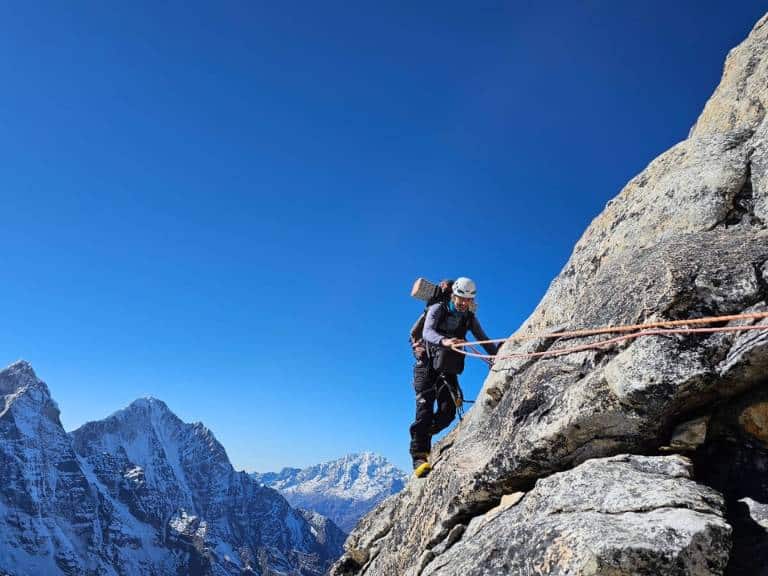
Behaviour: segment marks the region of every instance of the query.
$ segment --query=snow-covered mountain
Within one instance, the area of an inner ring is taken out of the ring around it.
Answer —
[[[89,423],[68,435],[59,422],[59,411],[45,383],[38,379],[28,362],[17,362],[0,372],[0,574],[13,576],[44,575],[155,576],[170,574],[225,576],[246,574],[308,576],[321,576],[340,553],[344,535],[332,522],[307,512],[294,510],[280,494],[233,469],[222,446],[203,424],[184,424],[159,399],[142,399],[102,421]]]
[[[381,456],[368,452],[360,454],[352,454],[331,462],[315,465],[305,469],[285,468],[280,473],[257,473],[251,474],[258,482],[280,491],[293,506],[312,510],[330,518],[344,530],[348,532],[355,526],[359,519],[385,498],[400,491],[407,481],[407,475]]]

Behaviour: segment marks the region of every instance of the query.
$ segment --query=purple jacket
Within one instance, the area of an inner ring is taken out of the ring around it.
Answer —
[[[464,317],[464,314],[451,312],[446,303],[436,303],[428,308],[423,330],[423,339],[435,346],[440,346],[443,339],[455,337],[465,339],[467,331],[470,331],[476,340],[488,340],[489,338],[482,328],[474,313],[469,312],[470,317],[468,323]],[[499,347],[493,343],[481,344],[488,354],[496,355]]]

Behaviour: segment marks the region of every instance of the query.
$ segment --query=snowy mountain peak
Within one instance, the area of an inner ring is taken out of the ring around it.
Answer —
[[[152,412],[164,415],[171,415],[175,417],[175,415],[163,401],[151,396],[147,396],[136,399],[123,410],[135,412]]]
[[[36,378],[34,370],[31,364],[27,360],[20,359],[10,364],[5,370],[14,370],[16,371],[30,374],[32,377]]]
[[[359,500],[366,500],[385,490],[393,489],[398,492],[408,477],[393,465],[384,457],[371,452],[364,452],[359,454],[350,454],[336,460],[312,466],[304,469],[284,468],[280,473],[256,475],[263,482],[281,491],[294,490],[305,492],[315,492],[320,490],[326,493]]]
[[[381,455],[368,451],[355,454],[349,454],[338,460],[335,462],[342,462],[352,466],[356,465],[361,467],[361,469],[373,471],[374,470],[381,467],[393,467],[391,463]]]
[[[117,411],[105,419],[95,423],[87,423],[84,427],[91,425],[100,426],[105,426],[113,431],[122,430],[132,433],[139,430],[165,438],[183,438],[185,433],[195,426],[185,423],[161,400],[150,396],[146,396],[135,400],[124,408]]]
[[[37,377],[31,365],[22,359],[0,371],[0,418],[6,415],[14,405],[23,406],[23,412],[32,418],[34,414],[41,414],[57,425],[59,425],[59,410],[57,405],[52,399],[47,385]]]
[[[209,466],[216,467],[227,473],[232,469],[224,448],[216,439],[211,431],[199,422],[192,424],[185,423],[161,400],[151,397],[142,397],[101,421],[87,423],[71,434],[77,449],[87,444],[100,444],[105,451],[111,452],[118,448],[123,451],[133,464],[140,466],[151,476],[158,462],[171,464],[176,480],[184,481],[182,471],[191,459],[207,462]]]
[[[163,402],[151,396],[139,399],[102,421],[90,422],[71,433],[74,448],[93,475],[105,486],[111,487],[115,497],[127,503],[130,513],[160,530],[170,528],[174,535],[205,544],[206,548],[219,550],[222,557],[241,558],[240,554],[222,542],[250,542],[276,549],[288,547],[309,554],[319,553],[326,544],[341,549],[340,532],[336,525],[327,527],[307,521],[273,490],[259,486],[245,474],[234,471],[223,447],[202,423],[184,423]],[[255,518],[266,526],[255,532],[251,524]]]
[[[289,574],[297,576],[317,576],[326,572],[331,562],[341,554],[343,534],[332,522],[293,510],[282,496],[232,468],[222,447],[203,424],[184,424],[163,402],[153,398],[142,398],[104,420],[86,424],[68,435],[58,421],[58,411],[45,383],[38,379],[27,362],[17,362],[0,372],[0,558],[0,574],[44,574],[54,576],[78,574],[129,574],[139,576],[162,574],[195,574],[199,576],[239,576],[243,574]]]
[[[19,360],[0,371],[0,394],[13,394],[23,387],[33,385],[40,383],[31,365],[27,361]]]
[[[361,515],[386,497],[401,490],[407,480],[407,475],[389,462],[386,458],[371,452],[365,452],[358,454],[350,454],[333,461],[312,466],[304,469],[285,468],[278,473],[253,474],[254,478],[265,485],[280,491],[292,505],[313,510],[329,517],[343,529],[350,531]]]

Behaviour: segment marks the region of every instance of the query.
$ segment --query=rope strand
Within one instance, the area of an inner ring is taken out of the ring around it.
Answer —
[[[642,324],[610,326],[588,329],[540,334],[523,335],[500,339],[494,339],[456,344],[450,347],[455,351],[471,357],[480,358],[491,366],[496,360],[512,358],[517,359],[557,356],[588,350],[605,348],[618,343],[643,336],[683,334],[695,334],[725,332],[737,332],[753,330],[768,330],[768,325],[750,325],[701,328],[688,328],[684,326],[708,324],[741,320],[760,320],[768,318],[768,312],[760,312],[682,320],[666,321]],[[607,334],[614,333],[630,333],[599,342],[560,349],[526,353],[514,353],[502,355],[482,354],[476,346],[489,343],[521,342],[525,341],[567,338],[566,339]]]

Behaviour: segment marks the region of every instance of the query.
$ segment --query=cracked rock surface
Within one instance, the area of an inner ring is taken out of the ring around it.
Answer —
[[[542,479],[518,504],[498,513],[490,512],[471,521],[460,542],[426,566],[423,575],[540,574],[574,574],[653,575],[665,573],[696,574],[722,573],[727,563],[731,529],[723,517],[724,501],[717,492],[691,481],[691,463],[681,456],[647,457],[626,455],[589,461],[571,470]]]
[[[494,528],[482,531],[495,553],[492,559],[471,548],[473,522],[501,503],[503,495],[532,489],[542,503],[557,486],[541,479],[569,471],[590,460],[625,454],[652,454],[669,445],[676,428],[768,383],[768,330],[724,333],[646,336],[601,349],[543,358],[498,360],[483,386],[478,403],[454,431],[433,449],[433,471],[426,480],[415,480],[363,519],[347,540],[346,553],[333,569],[335,575],[449,574],[440,562],[464,551],[464,563],[475,571],[452,573],[503,574],[500,567],[523,556],[503,543],[511,537],[502,518],[515,516],[519,546],[543,546],[553,556],[528,573],[625,574],[607,561],[607,552],[579,572],[559,568],[557,556],[579,555],[587,537],[557,540],[560,549],[538,543],[549,515],[523,515],[513,506],[496,522],[499,544],[492,546]],[[768,311],[768,123],[764,114],[768,100],[768,15],[756,24],[749,37],[729,54],[720,84],[686,139],[658,157],[605,207],[578,241],[568,262],[516,335],[533,335],[573,329]],[[696,508],[661,508],[653,510],[679,555],[692,554],[691,560],[652,564],[659,574],[738,574],[728,553],[727,530],[717,513]],[[633,529],[638,542],[651,538],[640,521],[620,523],[613,514],[584,512],[594,535],[603,529],[610,546],[617,546],[622,532]],[[499,353],[556,350],[600,340],[590,339],[533,339],[522,345],[508,341]],[[697,475],[681,483],[692,495],[703,493]],[[745,416],[753,428],[760,429],[764,412],[757,408]],[[628,489],[633,497],[641,497],[646,484]],[[599,468],[589,462],[581,473],[599,474]],[[754,324],[755,320],[734,320],[727,325]],[[642,481],[635,473],[626,482]]]

